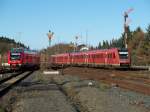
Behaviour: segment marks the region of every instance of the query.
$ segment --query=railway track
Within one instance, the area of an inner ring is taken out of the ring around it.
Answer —
[[[23,73],[24,72],[16,72],[14,73],[7,73],[1,74],[0,83],[1,84],[8,80],[10,80],[10,79],[19,75]]]
[[[9,93],[9,91],[13,86],[21,81],[33,73],[33,71],[26,71],[28,72],[23,72],[17,73],[14,75],[12,75],[8,77],[1,80],[0,81],[0,97],[4,96],[8,91]]]
[[[146,73],[143,71],[139,73],[139,71],[124,71],[112,70],[100,69],[84,68],[74,67],[72,68],[68,68],[64,70],[64,74],[69,75],[75,75],[79,76],[83,78],[96,80],[101,81],[105,83],[109,84],[113,86],[116,86],[133,91],[134,91],[148,95],[150,95],[150,76],[148,70]]]

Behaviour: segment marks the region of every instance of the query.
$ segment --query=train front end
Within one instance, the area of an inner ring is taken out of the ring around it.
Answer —
[[[10,68],[16,70],[21,68],[22,64],[22,50],[20,49],[13,49],[11,50],[10,50],[8,58],[8,63],[10,64]]]
[[[126,49],[121,49],[119,50],[118,51],[119,55],[120,67],[130,67],[131,63],[130,54],[128,50]]]

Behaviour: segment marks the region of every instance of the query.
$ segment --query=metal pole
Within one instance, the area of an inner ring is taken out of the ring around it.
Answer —
[[[124,40],[124,44],[125,48],[129,47],[127,45],[127,37],[128,39],[127,34],[127,28],[126,21],[128,16],[127,13],[124,17],[124,33],[125,35]]]
[[[125,48],[127,49],[128,48],[127,41],[127,32],[125,32]]]
[[[49,47],[51,47],[51,39],[49,39]]]
[[[88,47],[88,30],[86,30],[86,47]]]
[[[61,75],[64,75],[63,69],[64,67],[62,63],[61,70]]]

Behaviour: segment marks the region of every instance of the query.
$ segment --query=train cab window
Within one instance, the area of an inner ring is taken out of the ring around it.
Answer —
[[[117,51],[119,52],[119,54],[120,59],[128,59],[128,50],[124,49],[125,50],[121,50]]]
[[[19,53],[11,53],[10,56],[11,60],[19,60],[21,58],[21,54]]]

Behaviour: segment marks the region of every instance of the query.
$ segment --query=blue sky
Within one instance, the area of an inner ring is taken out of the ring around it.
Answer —
[[[64,42],[66,43],[71,41],[74,42],[75,40],[74,36],[80,36],[77,43],[85,43],[86,32],[88,32],[88,44],[96,46],[100,41],[106,40],[110,40],[113,38],[119,38],[123,30],[123,12],[130,8],[134,8],[134,11],[129,14],[129,18],[131,19],[130,27],[132,31],[139,25],[144,31],[150,23],[150,0],[0,0],[0,36],[6,36],[22,42],[29,46],[33,49],[37,49],[46,48],[48,45],[48,39],[46,33],[51,29],[55,34],[52,40],[53,45],[59,42]]]

